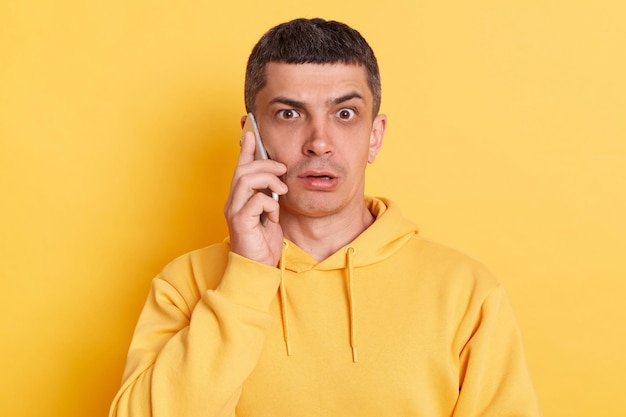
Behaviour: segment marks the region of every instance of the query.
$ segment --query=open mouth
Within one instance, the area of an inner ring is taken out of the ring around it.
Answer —
[[[313,175],[309,175],[308,178],[313,178],[325,180],[331,180],[335,178],[327,175],[321,175],[317,176]]]
[[[339,177],[335,175],[334,171],[326,169],[310,169],[300,173],[299,177],[308,189],[322,191],[330,191],[337,187],[339,179]]]
[[[337,185],[338,177],[333,176],[332,173],[318,172],[308,172],[300,177],[303,181],[307,189],[318,191],[330,191],[334,189]]]

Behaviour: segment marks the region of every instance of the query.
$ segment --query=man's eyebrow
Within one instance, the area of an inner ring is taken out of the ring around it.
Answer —
[[[335,105],[340,104],[353,99],[359,99],[363,101],[364,99],[362,95],[357,92],[352,92],[331,100],[331,104]]]
[[[285,97],[280,96],[273,98],[270,102],[270,104],[282,104],[290,107],[297,108],[304,108],[306,103],[292,99]]]

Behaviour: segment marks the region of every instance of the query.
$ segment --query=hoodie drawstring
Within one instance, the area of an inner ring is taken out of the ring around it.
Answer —
[[[280,263],[280,270],[281,274],[279,287],[280,295],[282,318],[283,332],[283,336],[286,347],[287,355],[290,356],[292,355],[291,349],[289,327],[288,315],[287,308],[287,300],[285,284],[285,263],[286,251],[289,245],[288,242],[283,240],[283,249],[281,254]]]
[[[355,248],[351,246],[346,248],[347,277],[349,304],[350,337],[350,343],[352,350],[353,363],[358,363],[357,348],[356,338],[357,340],[356,320],[354,296],[353,275],[353,268],[352,259],[356,252]]]
[[[357,346],[357,336],[353,276],[354,272],[353,267],[353,258],[356,253],[356,249],[350,246],[345,249],[346,254],[347,276],[347,287],[349,307],[350,344],[352,352],[352,358],[354,363],[358,363]],[[279,288],[283,334],[287,355],[292,357],[289,326],[285,280],[286,266],[286,252],[289,245],[288,241],[283,241],[283,249],[280,260],[280,269],[281,275]]]

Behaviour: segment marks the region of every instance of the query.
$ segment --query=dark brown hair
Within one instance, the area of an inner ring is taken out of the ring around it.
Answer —
[[[362,66],[366,69],[368,84],[373,96],[373,116],[377,115],[380,107],[381,97],[381,85],[378,64],[372,49],[360,33],[343,23],[315,18],[313,19],[297,19],[277,25],[264,34],[254,47],[249,57],[246,71],[244,96],[247,111],[255,111],[255,100],[258,93],[266,84],[266,65],[271,62],[294,64],[312,63],[317,64],[330,64],[339,63]]]

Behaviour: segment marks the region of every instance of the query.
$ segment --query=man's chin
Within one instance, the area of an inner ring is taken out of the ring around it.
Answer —
[[[294,215],[311,218],[321,218],[334,215],[341,210],[342,204],[334,198],[330,193],[317,192],[315,193],[306,193],[309,194],[317,194],[288,198],[284,197],[280,202],[281,206],[281,213],[284,212],[290,213]]]

